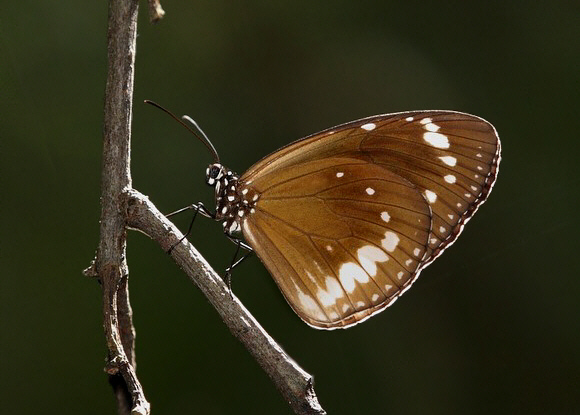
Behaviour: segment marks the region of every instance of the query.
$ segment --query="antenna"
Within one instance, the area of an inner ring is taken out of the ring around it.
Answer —
[[[184,115],[182,118],[192,124],[194,129],[191,128],[185,123],[168,110],[158,104],[154,102],[149,100],[143,101],[148,104],[152,105],[163,111],[169,115],[175,120],[183,126],[202,142],[210,151],[213,154],[215,163],[220,163],[219,156],[215,148],[207,136],[194,120],[189,117],[190,116]]]

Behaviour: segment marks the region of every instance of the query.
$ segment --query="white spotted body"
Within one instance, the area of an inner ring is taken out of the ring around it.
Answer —
[[[223,221],[224,232],[230,236],[241,231],[241,226],[243,221],[254,209],[259,197],[257,193],[247,186],[240,190],[239,178],[235,173],[218,163],[214,163],[207,168],[206,173],[206,183],[215,188],[216,210],[215,219],[219,221]]]

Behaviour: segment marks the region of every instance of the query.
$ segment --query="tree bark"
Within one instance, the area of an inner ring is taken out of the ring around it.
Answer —
[[[94,265],[95,271],[102,285],[104,328],[108,352],[106,369],[117,400],[119,414],[149,414],[149,406],[135,372],[136,362],[134,350],[135,331],[132,321],[132,312],[129,299],[128,270],[126,259],[126,211],[123,207],[123,195],[126,190],[131,188],[130,154],[133,88],[134,81],[138,0],[110,0],[109,5],[107,43],[108,51],[108,71],[105,94],[101,188],[101,205],[100,240]]]

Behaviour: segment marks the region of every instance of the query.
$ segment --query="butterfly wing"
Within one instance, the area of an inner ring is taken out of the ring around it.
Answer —
[[[432,212],[414,185],[401,177],[373,163],[359,159],[330,157],[320,160],[315,160],[288,168],[298,174],[267,188],[254,205],[254,210],[242,223],[243,234],[271,273],[290,305],[302,319],[313,326],[327,328],[346,326],[358,322],[392,302],[416,277],[427,248]]]
[[[335,127],[293,143],[268,156],[250,168],[240,179],[239,188],[258,197],[254,211],[242,219],[242,232],[271,273],[293,309],[309,324],[323,328],[344,327],[355,323],[386,307],[414,281],[422,268],[431,262],[456,239],[465,224],[488,195],[496,178],[500,157],[500,143],[493,126],[480,118],[467,114],[445,111],[424,111],[375,116]]]

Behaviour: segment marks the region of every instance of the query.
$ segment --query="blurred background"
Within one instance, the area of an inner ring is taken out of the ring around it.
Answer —
[[[161,211],[169,212],[199,200],[213,206],[213,191],[204,184],[205,167],[212,159],[206,148],[160,111],[141,103],[151,98],[177,113],[193,116],[212,139],[225,165],[241,173],[263,156],[295,139],[337,124],[373,114],[419,109],[452,109],[476,114],[494,123],[502,139],[503,161],[495,190],[454,246],[425,271],[410,291],[385,312],[349,330],[326,332],[307,327],[292,311],[257,258],[250,259],[235,271],[233,290],[265,328],[302,367],[314,376],[319,400],[329,414],[572,414],[580,408],[580,276],[577,256],[579,187],[580,3],[565,1],[458,2],[358,1],[181,2],[165,0],[166,17],[159,25],[149,25],[145,1],[141,2],[136,70],[132,165],[134,187],[149,196]],[[1,247],[0,312],[0,414],[115,414],[115,402],[103,371],[105,352],[99,285],[80,273],[92,260],[98,242],[102,116],[106,66],[107,2],[21,0],[4,4],[0,24]],[[154,414],[285,414],[291,412],[262,370],[224,326],[214,310],[162,250],[142,234],[130,232],[128,246],[131,297],[137,334],[138,372]],[[220,274],[233,255],[233,245],[223,237],[220,224],[198,218],[191,240]],[[187,229],[189,214],[174,219],[181,229]]]

